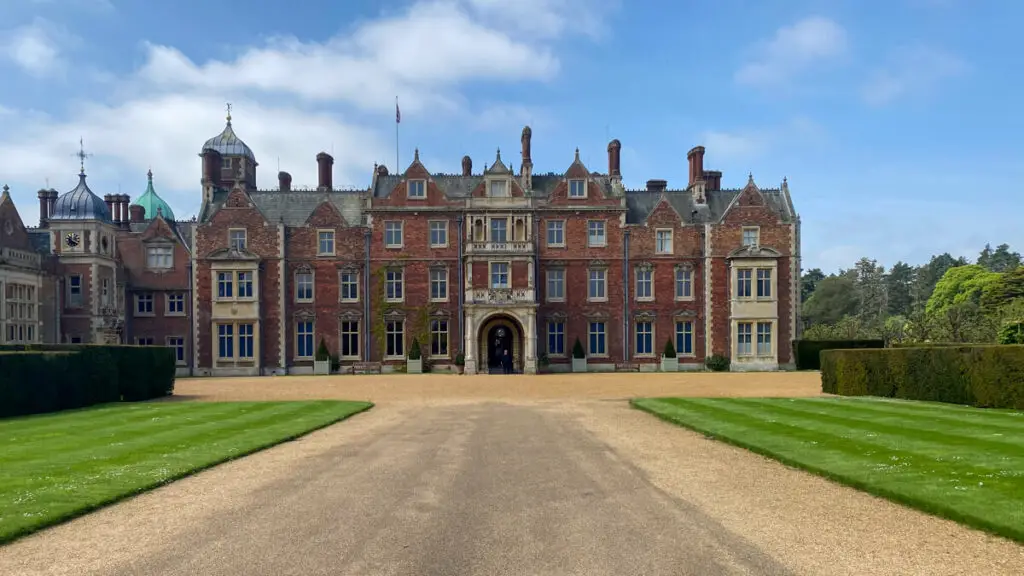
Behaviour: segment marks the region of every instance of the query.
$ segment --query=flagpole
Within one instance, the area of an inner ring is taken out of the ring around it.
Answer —
[[[400,115],[400,111],[398,103],[398,97],[396,94],[396,157],[395,172],[396,174],[400,173],[399,152],[399,135]]]

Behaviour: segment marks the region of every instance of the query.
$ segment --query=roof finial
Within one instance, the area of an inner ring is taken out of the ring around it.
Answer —
[[[227,124],[230,125],[232,121],[231,111],[232,109],[232,105],[229,101],[228,103],[227,101],[226,106],[227,113],[226,118]]]
[[[753,183],[754,179],[753,180],[752,172],[748,172],[748,183]]]
[[[6,184],[4,184],[2,189],[4,194],[8,194],[9,192],[9,186]]]
[[[496,163],[501,161],[500,152],[500,147],[497,148],[496,157]]]
[[[80,175],[83,176],[85,175],[84,164],[85,159],[92,156],[92,154],[87,154],[84,150],[84,139],[80,137],[80,150],[74,155],[80,159]]]
[[[147,177],[149,182],[152,183],[153,177],[153,175],[151,167],[150,167],[147,173]]]
[[[419,151],[417,146],[414,151],[414,162],[419,162]]]
[[[577,147],[575,150],[575,162],[580,162],[579,148]]]

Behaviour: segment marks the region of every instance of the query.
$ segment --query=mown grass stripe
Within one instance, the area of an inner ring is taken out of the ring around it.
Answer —
[[[135,451],[110,454],[109,443],[97,442],[94,452],[76,450],[69,454],[61,453],[61,442],[55,441],[46,447],[52,460],[60,461],[59,473],[36,459],[34,464],[18,459],[4,459],[0,469],[5,477],[0,483],[0,543],[160,485],[224,461],[239,457],[326,426],[371,407],[367,402],[315,401],[235,404],[236,413],[252,406],[270,404],[272,409],[258,412],[263,418],[251,418],[252,412],[233,418],[230,412],[205,422],[198,435],[195,427],[178,427],[179,420],[195,413],[211,414],[223,412],[224,405],[204,413],[203,404],[191,404],[197,411],[182,411],[177,404],[161,403],[157,411],[178,417],[151,420],[151,430],[131,431],[141,439],[149,439],[150,443],[137,446]],[[167,436],[166,430],[179,431],[179,437]]]
[[[180,416],[172,419],[178,424],[178,428],[163,430],[143,436],[138,432],[152,428],[155,421],[150,412],[147,418],[134,422],[112,435],[98,429],[92,434],[73,435],[71,440],[64,436],[50,438],[44,443],[36,442],[31,448],[7,450],[0,457],[0,462],[12,458],[17,458],[23,462],[28,463],[41,459],[46,461],[49,445],[58,444],[61,454],[72,456],[82,450],[93,450],[97,442],[111,441],[108,446],[117,448],[110,453],[130,451],[141,445],[151,444],[164,436],[180,437],[185,430],[192,430],[196,435],[211,427],[220,427],[227,421],[241,420],[253,424],[283,409],[291,411],[302,409],[302,405],[288,406],[284,407],[272,404],[257,404],[253,405],[240,405],[233,410],[227,409],[200,411],[183,420]],[[230,414],[234,415],[228,419],[223,418]],[[201,419],[195,418],[199,415],[203,415]],[[263,412],[270,412],[266,417]]]
[[[1024,422],[1024,412],[1011,409],[989,408],[979,408],[970,406],[947,403],[868,396],[849,396],[836,398],[821,398],[821,400],[837,400],[901,406],[904,411],[911,412],[921,412],[959,414],[966,418],[975,418],[980,421],[1001,422]]]
[[[987,480],[982,488],[972,482],[959,482],[954,468],[947,462],[937,463],[911,457],[901,452],[882,448],[869,455],[863,454],[863,446],[851,449],[852,439],[803,430],[798,426],[778,422],[770,423],[722,410],[729,402],[718,401],[718,408],[693,399],[634,399],[631,404],[662,419],[820,475],[895,501],[981,529],[1024,542],[1024,480],[1020,476]],[[881,473],[871,464],[879,462],[879,455],[891,455],[901,457],[903,468]],[[1001,489],[994,492],[992,484],[1006,480],[1014,490]],[[812,439],[823,436],[831,441],[816,442]],[[1011,459],[1018,469],[1020,460]]]
[[[922,422],[938,422],[954,425],[962,429],[985,430],[1006,435],[1024,435],[1024,419],[1018,422],[1008,421],[989,421],[977,418],[968,418],[958,414],[931,413],[901,410],[898,404],[829,399],[831,401],[823,402],[818,399],[812,400],[808,398],[807,405],[822,406],[834,406],[857,411],[898,416],[907,422],[916,425]]]
[[[965,446],[971,448],[988,448],[1013,457],[1024,457],[1024,445],[1020,444],[1021,437],[1011,432],[1009,436],[992,437],[991,433],[973,431],[966,427],[959,430],[951,430],[946,426],[925,418],[917,418],[910,421],[891,414],[880,415],[866,410],[851,409],[847,406],[817,403],[813,404],[796,402],[783,404],[750,399],[738,405],[752,405],[775,411],[788,411],[793,414],[818,415],[832,422],[842,423],[849,427],[871,432],[880,432],[898,436],[910,437],[944,447],[955,446]]]

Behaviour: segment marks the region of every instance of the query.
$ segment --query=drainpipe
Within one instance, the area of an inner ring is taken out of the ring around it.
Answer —
[[[186,318],[189,327],[188,332],[188,341],[186,344],[186,350],[190,351],[189,356],[189,375],[194,377],[195,363],[194,345],[195,337],[195,326],[193,304],[193,268],[191,259],[187,265],[188,285],[187,298],[186,302],[187,310]]]
[[[262,294],[263,289],[267,285],[266,280],[266,267],[264,261],[260,261],[258,265],[256,279],[260,297],[257,305],[258,309],[259,337],[259,355],[253,359],[256,364],[256,374],[260,376],[266,375],[263,359],[266,350],[265,343],[267,339],[266,330],[267,325],[264,321],[265,317],[265,308],[264,304],[265,300]],[[281,323],[286,322],[287,318],[284,310],[281,310]],[[280,289],[285,291],[284,279],[282,278],[280,283],[281,285]]]
[[[539,304],[539,286],[543,278],[539,264],[539,219],[535,211],[533,213],[533,232],[534,254],[533,276],[534,302],[535,305]],[[534,340],[535,344],[534,357],[536,363],[540,346],[540,338],[541,324],[535,319],[534,325],[535,329]]]
[[[465,343],[465,326],[464,309],[465,291],[463,275],[464,275],[464,256],[463,251],[464,217],[460,214],[456,218],[458,233],[457,247],[458,257],[457,261],[458,265],[457,278],[457,301],[460,343],[457,353],[461,353],[465,354],[462,343]]]
[[[630,230],[624,230],[624,237],[623,248],[624,252],[623,259],[623,323],[622,327],[623,333],[623,362],[628,363],[630,359],[630,345],[629,328],[630,324],[629,313],[630,278],[629,271],[630,235]]]
[[[364,342],[364,361],[371,362],[371,317],[370,294],[370,280],[371,270],[370,266],[371,234],[371,230],[367,227],[364,231],[364,259],[363,288]]]

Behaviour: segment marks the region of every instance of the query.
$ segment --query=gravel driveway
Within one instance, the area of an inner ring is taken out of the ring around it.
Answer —
[[[375,409],[295,441],[213,469],[0,548],[0,574],[65,574],[426,575],[667,574],[976,575],[1024,573],[1024,547],[845,488],[665,423],[628,407],[621,398],[638,395],[815,395],[817,374],[642,375],[564,376],[267,378],[256,380],[182,380],[179,393],[205,399],[340,397],[377,401]]]

